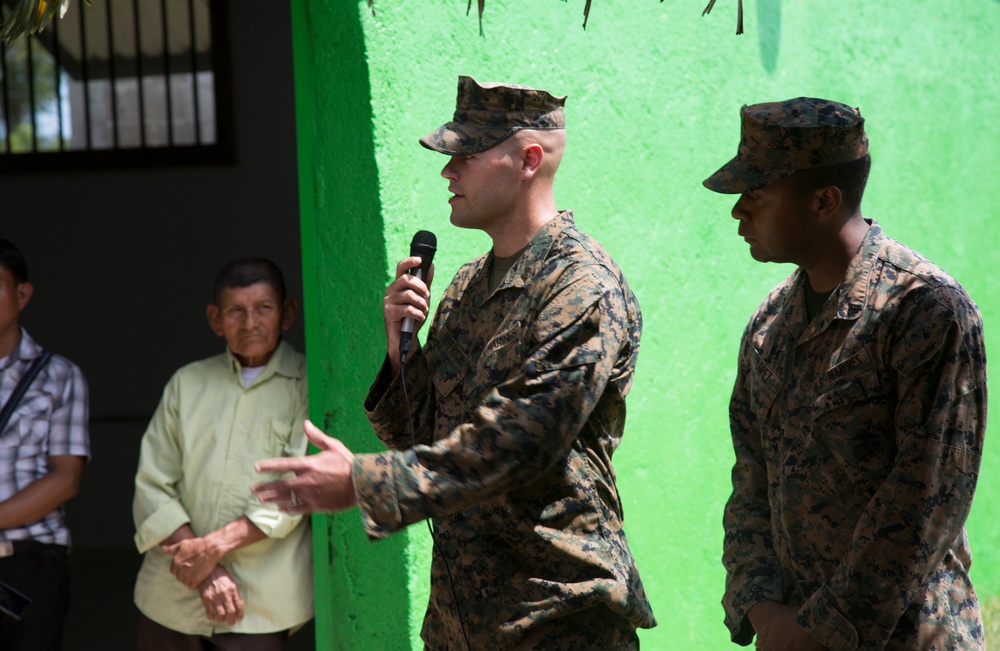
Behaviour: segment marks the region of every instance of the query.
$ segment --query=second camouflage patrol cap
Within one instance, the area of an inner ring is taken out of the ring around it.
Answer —
[[[468,155],[487,150],[521,129],[543,130],[565,129],[564,107],[566,96],[557,97],[546,91],[512,84],[480,83],[469,76],[459,76],[456,109],[452,120],[421,139],[420,143],[427,148],[451,155]]]
[[[736,194],[762,187],[790,175],[798,170],[831,166],[856,160],[868,153],[868,138],[864,130],[864,121],[859,110],[838,102],[815,98],[800,97],[783,101],[748,105],[741,107],[741,139],[737,155],[702,183],[705,187],[718,193]]]

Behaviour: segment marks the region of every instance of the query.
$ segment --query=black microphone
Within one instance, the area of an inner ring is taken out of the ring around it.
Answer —
[[[421,264],[417,267],[410,269],[409,273],[422,280],[426,280],[436,249],[436,237],[432,232],[420,230],[416,233],[411,242],[410,257],[421,257]],[[400,340],[399,345],[400,363],[403,364],[410,349],[413,335],[416,328],[416,322],[411,317],[405,317],[402,322],[400,330]]]

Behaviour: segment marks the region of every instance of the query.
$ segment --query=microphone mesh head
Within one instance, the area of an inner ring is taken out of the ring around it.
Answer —
[[[436,236],[431,232],[422,230],[417,232],[411,241],[410,256],[417,256],[422,258],[421,268],[426,272],[433,257],[436,250]]]
[[[416,246],[421,246],[425,247],[436,248],[436,237],[432,232],[424,230],[416,232],[411,242],[411,247]]]

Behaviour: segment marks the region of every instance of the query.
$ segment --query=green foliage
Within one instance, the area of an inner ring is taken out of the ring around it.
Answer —
[[[9,114],[6,118],[10,124],[17,124],[30,119],[29,112],[30,108],[27,58],[30,39],[22,39],[8,46],[6,51],[7,69],[8,106]],[[31,49],[34,87],[34,101],[37,112],[49,111],[53,109],[57,99],[55,80],[55,61],[49,52],[36,44]]]
[[[18,0],[14,7],[7,12],[0,20],[0,42],[7,44],[26,34],[34,34],[44,29],[57,13],[62,17],[68,8],[70,0]]]
[[[47,136],[39,134],[34,147],[32,141],[32,131],[30,123],[22,123],[12,127],[10,135],[10,151],[6,151],[6,142],[0,137],[0,153],[26,153],[36,151],[40,152],[58,150],[60,144],[58,135],[51,135]],[[69,141],[63,141],[64,148],[69,145]]]
[[[25,152],[30,152],[32,149],[31,132],[31,128],[30,124],[21,123],[12,128],[10,135],[10,153]]]
[[[31,128],[31,91],[29,87],[28,69],[28,48],[31,47],[32,62],[34,104],[35,115],[50,114],[59,110],[58,102],[55,61],[49,52],[37,44],[30,45],[33,39],[29,37],[15,42],[6,47],[7,98],[7,107],[8,113],[4,116],[5,126],[10,132],[10,153],[32,151]],[[59,145],[57,139],[39,137],[38,144],[38,151],[55,148]]]

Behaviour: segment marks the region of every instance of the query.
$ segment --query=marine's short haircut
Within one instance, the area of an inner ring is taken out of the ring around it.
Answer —
[[[265,283],[271,286],[277,293],[282,304],[286,298],[286,289],[283,275],[279,267],[272,261],[262,258],[245,258],[230,262],[220,269],[215,278],[213,301],[218,305],[223,292],[227,289],[248,287],[258,283]]]
[[[16,245],[5,239],[0,239],[0,266],[7,269],[11,274],[17,284],[23,283],[28,280],[28,268],[21,252]]]
[[[796,173],[799,188],[807,192],[820,187],[835,186],[841,190],[843,203],[852,212],[857,211],[860,207],[870,171],[871,163],[870,154],[866,154],[860,158],[849,162],[831,166],[802,170]]]

